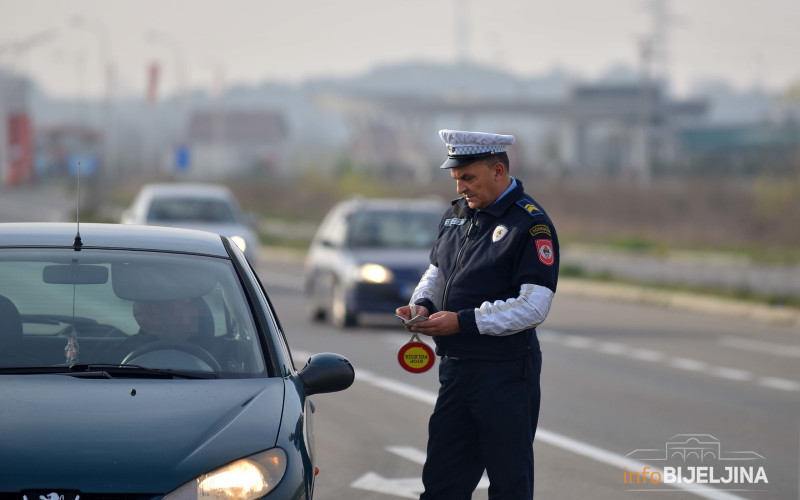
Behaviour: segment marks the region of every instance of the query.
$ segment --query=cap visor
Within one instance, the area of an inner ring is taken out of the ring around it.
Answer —
[[[453,157],[449,157],[440,167],[440,169],[447,169],[465,166],[469,165],[476,162],[493,155],[493,151],[488,153],[473,155]]]

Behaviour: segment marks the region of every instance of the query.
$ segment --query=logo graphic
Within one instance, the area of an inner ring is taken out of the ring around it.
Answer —
[[[503,225],[498,225],[494,230],[492,234],[492,242],[499,242],[505,238],[509,231],[507,227]]]
[[[56,492],[52,492],[44,494],[38,494],[38,500],[65,500],[65,494],[60,494],[60,495]],[[80,500],[80,495],[76,493],[72,496],[74,494],[67,493],[66,500]],[[28,496],[23,494],[22,499],[24,500],[28,500]],[[32,499],[36,497],[32,494]]]
[[[537,249],[538,256],[540,261],[544,264],[548,266],[552,266],[554,262],[554,254],[552,246],[552,240],[548,239],[537,239],[535,241]]]
[[[765,468],[759,462],[766,458],[755,451],[725,451],[718,438],[708,434],[678,434],[668,439],[662,448],[644,449],[637,449],[627,454],[626,457],[646,462],[655,462],[658,467],[645,467],[641,470],[630,471],[626,466],[623,472],[623,483],[630,486],[630,490],[643,491],[642,487],[657,485],[711,485],[715,487],[742,490],[744,486],[755,486],[769,484]]]
[[[663,449],[638,449],[628,453],[627,457],[646,461],[667,460],[680,460],[684,462],[695,461],[702,462],[707,459],[714,459],[722,461],[729,460],[752,460],[765,459],[759,454],[752,451],[722,452],[722,447],[720,441],[710,434],[678,434],[667,440]]]

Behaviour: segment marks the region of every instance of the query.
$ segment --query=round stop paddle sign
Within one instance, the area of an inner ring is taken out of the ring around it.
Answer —
[[[434,363],[435,355],[432,349],[418,338],[415,334],[410,341],[401,348],[398,353],[398,360],[402,368],[413,373],[421,373],[426,371],[433,367]]]

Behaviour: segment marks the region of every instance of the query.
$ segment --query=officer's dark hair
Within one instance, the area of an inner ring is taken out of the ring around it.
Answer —
[[[499,152],[486,158],[486,163],[488,167],[492,167],[499,162],[503,164],[507,173],[511,171],[509,170],[510,165],[509,158],[506,152]]]

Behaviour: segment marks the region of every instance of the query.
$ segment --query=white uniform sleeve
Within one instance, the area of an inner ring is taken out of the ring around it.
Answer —
[[[431,263],[421,278],[411,297],[410,304],[412,304],[421,299],[425,299],[432,300],[433,296],[435,282],[438,276],[439,269]]]
[[[550,309],[554,293],[548,288],[543,286],[530,284],[522,284],[519,296],[505,300],[498,300],[492,303],[486,301],[479,308],[475,309],[476,324],[480,333],[484,335],[501,336],[511,335],[520,331],[538,326],[544,321]]]

